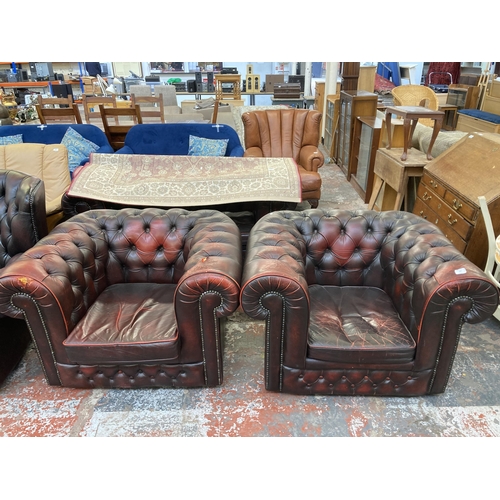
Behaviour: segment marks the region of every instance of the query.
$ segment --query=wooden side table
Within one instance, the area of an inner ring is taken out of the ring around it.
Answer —
[[[215,74],[216,88],[216,98],[219,102],[224,99],[232,99],[239,100],[241,97],[241,74]],[[232,84],[232,91],[231,93],[223,91],[223,83]]]
[[[393,150],[387,150],[379,149],[376,154],[374,169],[375,174],[372,192],[368,207],[370,209],[374,209],[377,203],[379,196],[383,193],[381,202],[377,205],[382,210],[400,210],[404,201],[404,211],[411,211],[416,198],[417,184],[422,176],[424,167],[428,164],[426,154],[414,149],[405,161],[401,160],[401,147]],[[412,191],[409,190],[410,179],[414,187]]]
[[[419,106],[388,106],[385,111],[386,124],[388,135],[388,142],[387,149],[391,149],[391,118],[392,114],[402,117],[404,124],[404,140],[403,153],[400,160],[404,161],[407,159],[408,151],[412,146],[412,137],[419,118],[426,118],[434,120],[434,126],[432,135],[427,152],[427,159],[431,161],[432,157],[430,153],[438,134],[441,129],[444,117],[444,112],[432,110]]]

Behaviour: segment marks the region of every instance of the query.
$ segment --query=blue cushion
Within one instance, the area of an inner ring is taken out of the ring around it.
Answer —
[[[0,137],[0,145],[4,145],[15,144],[23,143],[23,138],[22,134],[18,134],[16,135]]]
[[[229,139],[219,139],[219,140],[203,138],[195,136],[189,135],[189,142],[188,155],[195,156],[224,156],[226,151]]]
[[[68,128],[61,142],[68,150],[68,158],[69,168],[71,173],[79,166],[84,159],[88,158],[91,153],[98,150],[99,146],[85,138],[71,127]]]
[[[457,112],[464,115],[483,120],[496,124],[500,124],[500,115],[495,114],[475,109],[462,109]]]

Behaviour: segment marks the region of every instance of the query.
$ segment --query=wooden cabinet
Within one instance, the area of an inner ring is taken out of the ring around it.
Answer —
[[[375,116],[377,109],[377,95],[365,91],[349,90],[340,92],[339,113],[338,136],[336,143],[336,154],[334,155],[337,164],[341,169],[349,180],[348,174],[354,124],[356,116]]]
[[[353,133],[352,162],[351,160],[349,174],[350,182],[366,204],[369,201],[372,193],[374,174],[374,166],[376,154],[380,144],[383,120],[375,117],[357,117],[355,123]]]
[[[446,104],[455,105],[458,110],[463,109],[473,109],[477,107],[478,100],[479,96],[479,92],[480,88],[478,86],[474,86],[462,84],[450,84],[448,90]]]
[[[354,90],[358,89],[358,82],[360,70],[360,62],[342,62],[340,66],[340,71],[342,84],[341,88],[344,90]]]
[[[495,234],[500,234],[500,176],[497,169],[500,164],[500,135],[488,133],[482,134],[472,133],[462,139],[426,166],[418,190],[413,213],[421,216],[432,222],[440,228],[455,246],[460,251],[472,262],[483,270],[486,262],[488,248],[486,231],[478,201],[478,196],[485,196],[494,226]]]
[[[334,158],[335,148],[336,131],[338,122],[339,95],[328,95],[326,102],[325,122],[324,139],[324,146],[330,157],[330,158]]]
[[[374,64],[369,66],[360,66],[359,71],[359,76],[357,90],[364,90],[368,92],[374,92],[376,72],[377,67]]]

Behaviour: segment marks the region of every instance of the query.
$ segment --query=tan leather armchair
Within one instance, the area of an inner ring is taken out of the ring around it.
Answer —
[[[242,115],[245,135],[245,151],[244,156],[261,157],[290,157],[295,160],[299,168],[302,187],[302,199],[308,201],[313,208],[317,208],[321,193],[321,177],[317,170],[324,164],[324,156],[319,150],[321,113],[319,111],[293,108],[281,109],[282,108],[247,112]]]
[[[45,209],[49,232],[63,217],[61,200],[63,195],[70,185],[71,180],[68,159],[68,149],[62,144],[25,143],[0,146],[0,170],[14,170],[27,174],[43,181],[45,196]]]

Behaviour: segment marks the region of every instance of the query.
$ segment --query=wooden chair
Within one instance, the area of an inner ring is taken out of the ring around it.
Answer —
[[[61,108],[53,107],[43,107],[39,104],[35,105],[39,120],[41,124],[46,124],[49,122],[55,122],[62,123],[60,122],[82,124],[81,116],[78,105],[73,103],[68,107]]]
[[[493,282],[500,288],[500,234],[496,239],[494,231],[493,224],[486,200],[485,196],[479,196],[478,200],[486,228],[488,249],[488,255],[484,271]],[[495,319],[500,320],[500,305],[494,314]]]
[[[217,100],[215,100],[213,112],[211,122],[212,124],[216,124],[217,123],[218,111],[219,105],[219,101]]]
[[[140,105],[141,109],[141,115],[144,122],[144,118],[159,118],[161,123],[165,123],[164,103],[162,97],[145,96],[137,95],[132,92],[131,97],[132,106]]]
[[[82,97],[83,106],[86,123],[91,124],[91,119],[96,118],[101,120],[101,115],[98,107],[100,103],[108,107],[117,108],[116,99],[116,95],[108,96],[88,96],[84,94]]]
[[[37,101],[40,106],[44,108],[50,108],[71,107],[74,102],[72,94],[67,97],[43,97],[40,95],[37,96]]]
[[[99,108],[103,124],[104,131],[110,144],[115,151],[124,146],[125,137],[128,131],[136,124],[143,124],[140,106],[136,105],[131,107],[123,108],[116,107],[118,108],[107,107],[100,103]],[[109,116],[118,120],[119,124],[111,125],[108,120]],[[128,118],[127,122],[120,122],[119,118]]]

